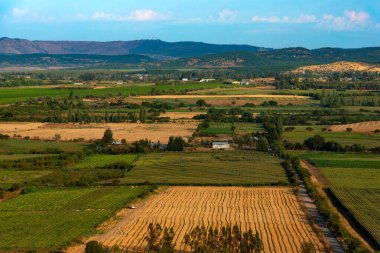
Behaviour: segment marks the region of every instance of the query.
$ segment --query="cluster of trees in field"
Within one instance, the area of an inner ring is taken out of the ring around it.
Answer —
[[[380,104],[380,96],[376,93],[354,94],[347,94],[336,92],[327,92],[323,90],[321,95],[320,96],[320,103],[322,107],[337,108],[341,107],[342,106],[366,106],[370,107],[379,106]]]
[[[293,143],[284,141],[284,146],[289,150],[306,150],[306,149],[314,151],[320,151],[341,152],[368,152],[379,153],[380,147],[371,148],[371,149],[367,148],[361,144],[343,145],[337,142],[333,141],[328,141],[322,136],[318,134],[305,139],[303,143]]]
[[[258,232],[255,233],[250,229],[244,233],[238,225],[231,226],[227,225],[220,228],[207,228],[203,226],[197,226],[184,236],[184,244],[191,250],[188,252],[219,253],[259,253],[264,252],[263,243],[261,238]],[[146,252],[172,253],[176,252],[174,243],[175,231],[171,228],[163,227],[159,224],[150,223],[148,228],[148,232],[145,238],[147,243]],[[120,248],[116,247],[110,248],[104,247],[96,241],[91,241],[86,244],[85,253],[113,253],[120,252]],[[316,251],[312,244],[307,243],[302,246],[303,248],[302,253],[311,253]]]
[[[355,89],[376,90],[380,90],[380,74],[375,72],[356,72],[351,71],[347,72],[337,72],[329,74],[319,75],[314,75],[311,73],[306,72],[305,74],[301,74],[287,73],[276,75],[274,84],[277,89],[300,89],[304,90],[313,89],[327,89],[350,90]]]

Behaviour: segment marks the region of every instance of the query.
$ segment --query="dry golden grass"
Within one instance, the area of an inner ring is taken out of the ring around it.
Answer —
[[[314,65],[301,67],[291,72],[302,72],[306,71],[317,72],[340,72],[353,71],[357,71],[380,72],[380,66],[367,64],[366,63],[356,62],[352,62],[340,61],[342,62],[337,62],[329,64],[318,65]]]
[[[129,142],[131,142],[142,139],[148,139],[152,141],[159,141],[165,143],[167,142],[170,136],[180,136],[186,138],[190,137],[200,122],[187,120],[173,123],[137,124],[139,123],[116,123],[84,124],[55,124],[33,123],[4,123],[0,124],[0,133],[13,136],[15,133],[23,137],[28,136],[32,138],[38,137],[40,139],[54,139],[56,134],[60,134],[62,140],[69,140],[83,138],[86,140],[101,139],[106,128],[110,128],[113,132],[114,138],[118,140],[125,139]]]
[[[174,120],[179,119],[191,119],[195,116],[203,114],[206,114],[206,112],[166,112],[162,114],[161,113],[160,117],[169,117],[169,118]]]
[[[370,133],[378,129],[380,130],[380,121],[366,121],[368,122],[363,122],[351,124],[337,125],[333,125],[328,128],[330,130],[333,132],[346,132],[347,128],[352,128],[352,132],[363,133]]]
[[[261,187],[255,188],[233,187],[173,187],[165,190],[159,194],[151,197],[144,202],[138,204],[136,209],[121,213],[120,220],[113,228],[100,235],[94,236],[88,240],[96,240],[107,246],[116,246],[133,251],[142,251],[146,244],[144,238],[147,234],[148,223],[159,223],[163,226],[173,227],[176,233],[175,240],[176,248],[181,251],[186,250],[183,240],[185,234],[198,225],[218,227],[230,224],[237,224],[244,230],[251,229],[260,233],[264,244],[264,252],[300,252],[300,244],[305,241],[311,241],[315,246],[318,252],[323,252],[323,247],[304,214],[291,188],[283,187]]]

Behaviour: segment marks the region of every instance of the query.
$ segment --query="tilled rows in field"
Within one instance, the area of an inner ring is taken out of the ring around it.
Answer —
[[[299,252],[301,243],[305,241],[311,241],[319,253],[323,251],[321,243],[317,238],[300,207],[295,196],[290,188],[282,187],[266,187],[254,188],[232,187],[172,187],[149,199],[134,210],[131,210],[129,215],[112,229],[104,234],[97,236],[97,240],[107,246],[118,245],[122,248],[135,251],[144,249],[146,243],[144,237],[146,236],[149,223],[159,223],[163,226],[174,228],[176,234],[175,241],[177,249],[186,250],[183,240],[185,234],[198,225],[218,227],[228,224],[237,224],[245,231],[250,228],[255,231],[259,231],[263,241],[265,252]]]
[[[333,125],[329,127],[329,131],[330,130],[334,132],[344,132],[348,129],[346,128],[351,128],[353,132],[365,133],[372,132],[378,129],[380,130],[380,121],[365,121],[367,122],[362,122],[350,124],[338,125]]]

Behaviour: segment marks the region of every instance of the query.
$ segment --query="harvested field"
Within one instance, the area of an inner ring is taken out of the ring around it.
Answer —
[[[315,246],[318,252],[323,252],[322,246],[307,220],[295,196],[290,188],[282,187],[249,188],[233,187],[173,187],[165,190],[161,193],[150,198],[137,206],[136,210],[126,210],[121,217],[123,219],[111,229],[103,234],[94,236],[88,240],[97,240],[107,246],[117,245],[125,249],[136,251],[144,248],[146,244],[144,238],[146,236],[149,223],[159,223],[164,226],[174,228],[176,235],[174,239],[177,249],[186,250],[183,241],[184,235],[197,225],[220,227],[229,224],[239,224],[243,230],[251,229],[260,233],[264,244],[264,252],[300,252],[300,246],[302,242],[310,240]]]
[[[191,119],[195,116],[203,114],[205,114],[205,112],[166,112],[162,114],[161,113],[160,117],[168,117],[173,120],[174,119]]]
[[[56,134],[60,134],[62,140],[69,140],[82,138],[86,140],[98,139],[102,138],[105,129],[110,128],[113,132],[114,138],[118,140],[125,139],[129,142],[136,141],[142,139],[148,139],[152,141],[159,141],[163,143],[167,142],[170,136],[180,136],[184,138],[190,137],[198,125],[197,121],[185,121],[183,122],[149,124],[127,123],[122,123],[78,124],[55,124],[33,123],[5,123],[0,125],[0,133],[12,136],[16,133],[22,137],[29,136],[30,138],[49,139],[54,139]]]
[[[333,125],[328,128],[330,130],[334,132],[345,132],[347,128],[352,128],[352,132],[365,133],[370,133],[378,129],[380,130],[380,121],[366,121],[368,122],[363,122],[351,124],[337,125]]]

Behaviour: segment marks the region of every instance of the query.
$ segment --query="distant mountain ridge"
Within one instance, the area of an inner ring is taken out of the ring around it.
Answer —
[[[279,49],[264,48],[245,45],[219,45],[196,42],[166,42],[159,40],[141,40],[129,41],[99,42],[53,41],[33,41],[18,39],[0,38],[0,67],[4,68],[16,66],[33,67],[70,67],[94,67],[99,68],[136,66],[150,68],[162,69],[195,68],[249,68],[257,72],[261,71],[275,73],[291,70],[304,66],[326,64],[337,62],[361,62],[371,64],[380,64],[380,47],[373,47],[353,49],[331,48],[323,48],[310,50],[302,47],[295,47]]]
[[[214,54],[237,51],[255,52],[269,49],[247,45],[221,45],[198,42],[166,42],[159,40],[144,40],[122,41],[99,42],[91,41],[33,41],[22,39],[0,38],[0,54],[51,54],[55,55],[66,54],[108,55],[120,55],[137,54],[146,55],[156,58],[165,57],[193,57],[208,54]]]

